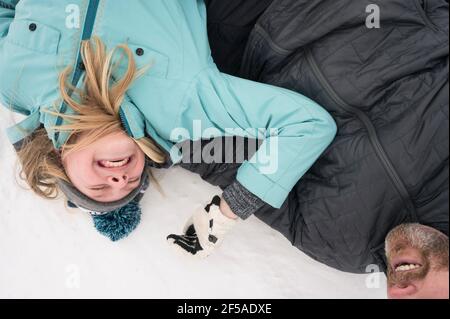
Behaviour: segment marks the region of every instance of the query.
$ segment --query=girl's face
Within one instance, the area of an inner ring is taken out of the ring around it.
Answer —
[[[87,147],[70,153],[63,157],[63,163],[65,170],[73,185],[81,192],[92,199],[101,202],[110,202],[122,199],[134,189],[139,186],[141,177],[145,164],[145,154],[131,138],[123,132],[116,132],[99,139]],[[82,140],[84,136],[79,136],[78,139]]]

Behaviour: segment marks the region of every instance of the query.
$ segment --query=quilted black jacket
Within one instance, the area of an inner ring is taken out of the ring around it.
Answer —
[[[293,245],[316,260],[343,271],[358,273],[365,272],[368,265],[377,264],[384,271],[384,238],[392,228],[402,223],[417,222],[434,227],[448,235],[449,200],[448,189],[449,122],[448,51],[448,0],[277,0],[262,2],[250,0],[231,0],[233,4],[251,1],[255,4],[252,10],[231,4],[234,11],[222,16],[225,26],[235,25],[240,27],[233,36],[226,38],[220,35],[226,29],[216,26],[221,16],[215,15],[215,21],[209,26],[212,49],[220,68],[233,71],[240,67],[236,75],[294,90],[312,98],[327,109],[338,123],[339,131],[335,141],[291,192],[281,209],[276,210],[267,205],[257,212],[257,217],[286,236]],[[223,188],[233,182],[239,164],[181,164],[186,168],[198,173],[207,181]],[[366,24],[368,6],[374,4],[380,8],[381,27],[369,29]],[[237,54],[228,61],[215,46],[231,49],[236,46]],[[244,38],[246,42],[245,51],[240,49]],[[246,13],[250,18],[243,22],[241,18]],[[209,1],[210,7],[216,3]]]

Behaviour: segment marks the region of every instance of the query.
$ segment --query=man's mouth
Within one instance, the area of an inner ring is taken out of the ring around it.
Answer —
[[[422,264],[417,261],[418,260],[403,258],[397,258],[393,260],[392,264],[392,268],[396,273],[412,271],[416,270],[422,267]]]
[[[100,160],[99,162],[100,166],[104,167],[105,168],[120,168],[125,166],[131,161],[131,157],[126,157],[126,158],[115,160]]]
[[[403,272],[410,271],[418,269],[422,267],[420,264],[400,264],[394,268],[396,273],[401,272]]]

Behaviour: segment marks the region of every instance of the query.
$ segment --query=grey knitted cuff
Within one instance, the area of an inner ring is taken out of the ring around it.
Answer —
[[[223,195],[222,193],[223,198],[230,207],[233,213],[239,217],[244,220],[248,218],[256,212],[260,208],[266,203],[255,195],[249,191],[240,183],[236,180],[224,190]]]

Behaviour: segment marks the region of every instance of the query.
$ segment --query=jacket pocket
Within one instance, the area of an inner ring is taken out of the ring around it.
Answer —
[[[127,43],[128,47],[132,50],[136,63],[137,69],[145,69],[144,77],[145,76],[161,78],[167,78],[168,74],[169,66],[169,60],[168,56],[149,47],[143,46],[137,44]],[[126,71],[127,63],[120,63],[119,70],[120,74],[124,74]]]
[[[61,36],[60,31],[43,23],[31,20],[14,20],[10,26],[8,34],[6,37],[6,41],[11,44],[36,52],[53,55],[58,53],[58,49]]]

